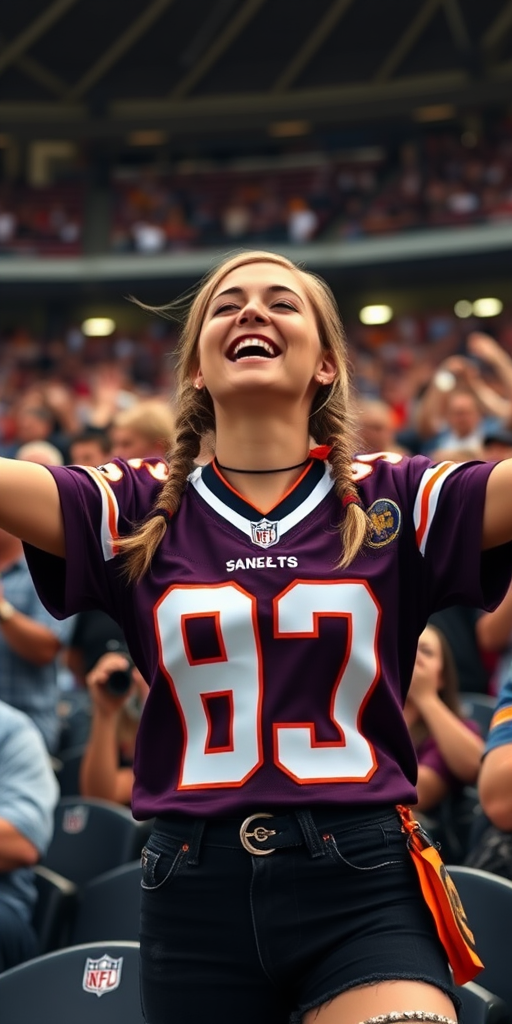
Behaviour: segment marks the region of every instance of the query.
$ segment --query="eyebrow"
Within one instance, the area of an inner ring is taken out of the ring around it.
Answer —
[[[286,292],[294,295],[302,304],[303,302],[299,294],[287,286],[281,285],[273,285],[266,287],[266,291],[271,293]],[[223,291],[214,296],[211,301],[213,301],[227,295],[243,295],[245,290],[240,287],[234,286]]]

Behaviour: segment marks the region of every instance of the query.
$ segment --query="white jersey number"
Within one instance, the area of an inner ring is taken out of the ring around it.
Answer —
[[[184,747],[178,788],[241,786],[262,764],[261,722],[263,691],[263,668],[255,598],[233,582],[214,586],[172,587],[155,609],[162,665],[176,699],[183,725]],[[274,723],[274,758],[277,765],[297,782],[366,781],[377,767],[372,747],[360,731],[361,714],[379,673],[376,643],[380,614],[375,598],[363,581],[312,582],[298,581],[280,594],[274,601],[275,638],[282,641],[319,636],[319,619],[324,616],[346,617],[348,644],[340,663],[329,706],[324,711],[339,732],[339,741],[317,741],[314,722]],[[215,622],[219,653],[210,659],[194,659],[187,638],[187,621],[204,616]],[[229,741],[221,748],[211,746],[210,699],[224,696],[230,709]]]

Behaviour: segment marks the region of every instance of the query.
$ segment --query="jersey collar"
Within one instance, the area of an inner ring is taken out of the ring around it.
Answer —
[[[330,491],[334,485],[329,466],[315,456],[292,488],[275,507],[264,515],[250,504],[228,484],[218,469],[211,463],[204,467],[200,467],[191,474],[189,481],[201,497],[221,516],[256,543],[260,543],[255,538],[255,529],[265,523],[275,528],[275,535],[280,538],[313,511]]]

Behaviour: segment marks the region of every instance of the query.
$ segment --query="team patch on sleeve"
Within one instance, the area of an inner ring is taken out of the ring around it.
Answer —
[[[118,527],[119,513],[119,507],[114,492],[105,475],[100,469],[93,467],[83,467],[87,472],[96,485],[100,494],[102,508],[100,534],[102,550],[105,561],[112,559],[117,553],[116,541],[119,537]]]
[[[435,515],[441,491],[449,475],[460,468],[460,463],[443,462],[426,470],[422,476],[419,485],[414,506],[413,514],[417,545],[422,555],[424,555],[430,531]]]

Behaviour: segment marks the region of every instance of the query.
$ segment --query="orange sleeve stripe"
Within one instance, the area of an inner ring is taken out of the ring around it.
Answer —
[[[490,730],[506,722],[512,721],[512,706],[508,706],[502,708],[495,712],[491,720],[490,725]]]
[[[416,532],[418,548],[419,548],[428,525],[429,511],[429,502],[431,493],[434,486],[439,478],[446,473],[449,468],[451,468],[452,463],[448,463],[440,466],[436,473],[434,473],[426,484],[421,499],[421,507],[420,522]]]

